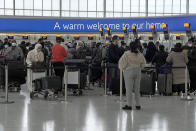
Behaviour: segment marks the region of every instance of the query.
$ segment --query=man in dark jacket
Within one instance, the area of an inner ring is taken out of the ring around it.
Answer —
[[[109,47],[108,52],[108,62],[114,64],[118,64],[118,62],[120,58],[120,50],[118,46],[118,42],[119,40],[118,36],[115,35],[115,37],[114,35],[112,39],[112,43]]]
[[[191,50],[189,52],[189,56],[188,54],[189,61],[188,65],[189,69],[190,79],[191,83],[190,81],[190,88],[191,92],[192,92],[196,91],[196,42],[193,42]]]
[[[116,78],[117,78],[121,75],[119,75],[120,73],[118,67],[118,62],[120,58],[120,50],[118,46],[118,42],[119,40],[118,36],[114,35],[116,36],[113,36],[112,40],[112,44],[109,46],[108,53],[109,70],[109,86],[108,84],[109,88],[111,94],[112,92],[111,93],[112,89],[112,83],[115,77]]]
[[[165,49],[164,45],[160,45],[159,48],[159,50],[155,55],[152,60],[152,64],[155,64],[156,68],[156,79],[158,79],[158,75],[160,72],[160,67],[164,65],[166,62],[166,60],[168,56],[168,54],[165,50]]]
[[[153,58],[156,53],[157,50],[156,47],[153,42],[149,42],[147,48],[146,55],[145,56],[147,63],[151,63]]]
[[[125,51],[129,50],[129,48],[124,41],[121,41],[120,54],[121,57],[123,55]]]
[[[159,48],[159,50],[155,55],[152,60],[152,63],[155,64],[156,64],[156,68],[158,73],[159,73],[159,68],[166,63],[166,61],[168,54],[169,53],[165,52],[165,48],[164,45],[160,45]]]

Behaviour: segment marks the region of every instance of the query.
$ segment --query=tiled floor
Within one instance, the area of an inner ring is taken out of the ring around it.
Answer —
[[[124,111],[120,109],[124,103],[118,102],[119,97],[113,96],[100,96],[100,90],[98,95],[87,95],[78,97],[78,96],[73,97],[73,96],[68,97],[69,101],[68,103],[65,103],[57,101],[48,101],[40,99],[34,100],[29,100],[27,94],[20,95],[16,93],[10,93],[10,99],[15,101],[15,104],[6,105],[0,104],[0,131],[196,131],[196,101],[188,102],[180,100],[180,98],[175,96],[169,97],[160,96],[156,96],[151,98],[145,97],[142,98],[142,110],[140,111],[132,110],[134,111]],[[87,94],[96,94],[97,90],[89,91]],[[0,96],[3,96],[2,92],[0,92]],[[4,101],[1,97],[0,101]]]

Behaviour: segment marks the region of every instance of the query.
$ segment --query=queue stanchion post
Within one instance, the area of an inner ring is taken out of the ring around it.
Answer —
[[[90,87],[90,83],[89,76],[89,68],[90,68],[88,64],[88,68],[87,79],[87,89],[91,88]]]
[[[104,72],[105,70],[104,74],[105,72],[104,84],[105,96],[107,96],[107,63],[105,63],[104,66]]]
[[[123,81],[123,72],[121,68],[120,71],[120,101],[122,101],[122,93]]]
[[[87,83],[88,81],[88,86],[87,90],[92,90],[94,89],[90,88],[91,78],[91,73],[92,65],[89,64],[88,69],[88,77],[87,81],[88,79]]]
[[[188,69],[189,68],[185,67],[185,97],[181,98],[182,100],[189,101],[193,101],[193,98],[189,95],[188,94]]]
[[[9,101],[8,90],[8,66],[9,65],[5,64],[5,101],[4,102],[0,102],[2,104],[11,104],[15,102],[13,101]]]
[[[67,95],[68,81],[68,71],[67,66],[65,66],[64,79],[65,90],[64,94],[65,92],[64,97],[65,95],[64,101],[67,102]]]
[[[90,79],[91,69],[91,65],[89,63],[88,68],[88,70],[87,81],[88,86],[87,84],[88,87],[87,90],[92,90],[90,87]]]

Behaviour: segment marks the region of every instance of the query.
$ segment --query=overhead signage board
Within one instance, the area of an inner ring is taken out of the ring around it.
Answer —
[[[128,31],[132,32],[132,27],[133,25],[137,26],[138,32],[151,32],[150,27],[152,26],[150,25],[155,25],[156,28],[158,32],[162,32],[163,30],[162,24],[168,24],[168,25],[170,32],[180,32],[185,31],[184,24],[185,23],[191,23],[192,29],[194,31],[196,31],[196,16],[181,16],[179,17],[171,17],[149,18],[138,18],[116,19],[35,19],[13,18],[0,18],[0,32],[22,32],[43,33],[43,32],[50,33],[99,33],[99,29],[102,28],[106,32],[108,27],[109,28],[110,28],[112,32],[123,32],[123,27],[127,27]]]

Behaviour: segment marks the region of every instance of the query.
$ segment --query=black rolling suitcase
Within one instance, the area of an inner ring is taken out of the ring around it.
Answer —
[[[42,87],[42,89],[51,89],[57,91],[60,89],[61,89],[62,85],[61,78],[58,76],[48,76],[50,77],[45,77],[41,79]]]
[[[140,87],[140,91],[141,95],[154,95],[155,93],[155,87],[156,83],[155,82],[156,78],[156,74],[154,70],[148,69],[144,69],[143,71],[142,69],[141,80]]]
[[[111,86],[112,88],[112,94],[116,95],[120,95],[120,78],[112,78]],[[127,93],[126,92],[124,80],[123,78],[123,94]]]

